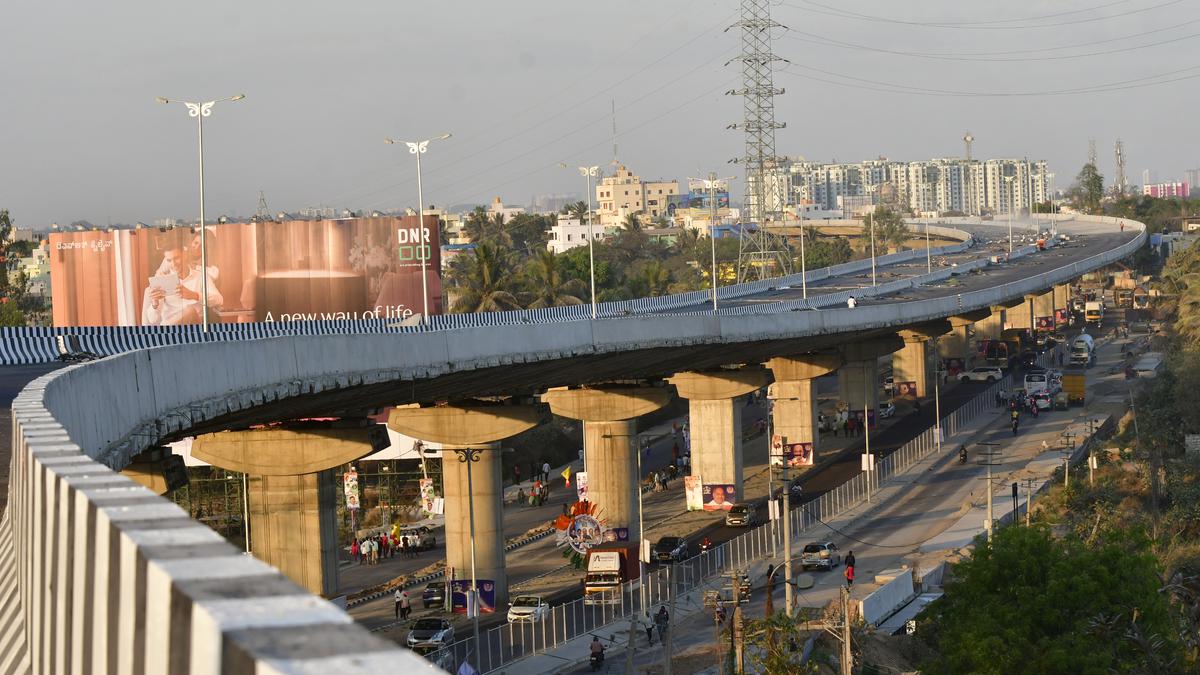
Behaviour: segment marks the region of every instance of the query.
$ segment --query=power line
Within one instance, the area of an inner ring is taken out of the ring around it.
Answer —
[[[841,536],[845,538],[861,544],[873,547],[882,548],[910,549],[915,546],[925,543],[925,540],[909,543],[896,545],[892,544],[884,544],[872,542],[855,537],[835,527],[817,516],[808,508],[805,503],[797,507],[806,512],[815,521]]]
[[[1157,75],[1072,89],[1017,92],[977,92],[928,88],[877,81],[825,70],[793,62],[784,72],[812,80],[844,86],[856,86],[875,91],[936,96],[987,97],[997,98],[1010,97],[1059,96],[1108,92],[1135,89],[1187,80],[1200,77],[1200,73],[1185,75],[1180,74],[1200,70],[1200,66],[1194,66]],[[838,77],[855,82],[876,86],[878,88],[866,87],[820,78],[793,71],[791,68],[799,68],[831,77]]]
[[[1032,17],[986,20],[962,22],[937,22],[940,26],[961,26],[984,25],[1007,23],[1017,23],[1040,20],[1090,12],[1122,4],[1126,4],[1131,0],[1117,0],[1105,4],[1079,9]],[[882,21],[893,21],[882,17],[856,13],[843,9],[805,0],[799,0],[807,4],[812,5],[858,18]]]
[[[792,31],[798,36],[807,36],[813,39],[806,40],[802,37],[787,37],[797,41],[835,47],[934,60],[982,62],[1040,62],[1105,56],[1161,46],[1200,37],[1199,33],[1163,40],[1142,45],[1137,45],[1121,48],[1112,48],[1078,54],[1051,56],[1022,56],[1011,58],[984,58],[978,55],[966,54],[916,52],[890,49],[840,41],[814,34],[801,31]],[[1052,51],[1098,45],[1099,40],[1066,47],[1050,48],[1042,51]],[[1144,33],[1139,35],[1176,29],[1189,24],[1200,23],[1200,19],[1195,19],[1181,24]],[[997,55],[1027,54],[1032,50],[1015,50],[995,53]]]
[[[803,0],[799,0],[812,7],[805,7],[788,3],[781,3],[786,6],[803,11],[843,18],[848,18],[880,23],[936,28],[943,28],[965,30],[1015,30],[1057,27],[1097,22],[1147,12],[1182,3],[1184,0],[1170,0],[1151,6],[1114,14],[1075,20],[1031,25],[981,25],[977,23],[946,23],[913,21],[849,12],[830,6]]]

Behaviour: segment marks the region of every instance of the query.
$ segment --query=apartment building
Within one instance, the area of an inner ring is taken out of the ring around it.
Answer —
[[[671,197],[679,194],[679,185],[677,181],[644,181],[623,165],[618,165],[614,174],[602,178],[595,188],[598,219],[601,226],[619,226],[628,213],[641,213],[645,217],[651,219],[667,214],[667,207]]]

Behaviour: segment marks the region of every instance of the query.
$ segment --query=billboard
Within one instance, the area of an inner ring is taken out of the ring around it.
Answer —
[[[716,510],[730,510],[735,502],[731,501],[736,498],[735,487],[733,484],[702,484],[702,492],[703,510],[709,511]]]
[[[421,294],[422,257],[431,315],[441,312],[440,251],[436,216],[425,216],[423,225],[416,216],[219,224],[204,227],[208,269],[202,275],[200,228],[188,227],[52,233],[49,238],[54,326],[175,325],[200,323],[205,310],[211,323],[231,323],[350,319],[402,319],[424,310]],[[207,310],[201,300],[207,285]]]

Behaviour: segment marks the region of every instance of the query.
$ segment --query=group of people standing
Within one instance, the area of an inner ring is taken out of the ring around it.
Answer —
[[[855,437],[861,434],[863,430],[863,426],[862,421],[857,414],[852,415],[849,410],[843,409],[834,414],[833,418],[828,418],[822,412],[818,416],[818,428],[822,430],[827,430],[831,431],[835,437],[839,435],[839,431],[843,431],[847,438]]]
[[[420,542],[417,536],[403,535],[399,536],[382,533],[375,536],[366,537],[352,542],[350,549],[352,560],[360,565],[366,564],[371,565],[377,564],[381,558],[393,558],[397,553],[405,557],[416,557],[419,552]]]
[[[526,493],[523,487],[518,489],[517,498],[517,504],[537,507],[545,504],[549,496],[549,486],[540,480],[535,480],[528,493]]]

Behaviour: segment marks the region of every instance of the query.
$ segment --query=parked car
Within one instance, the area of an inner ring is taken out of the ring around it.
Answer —
[[[732,527],[747,526],[751,526],[758,521],[756,508],[753,504],[742,502],[732,506],[730,510],[726,513],[725,524]]]
[[[432,582],[427,584],[422,592],[422,600],[424,608],[428,608],[432,606],[444,607],[445,599],[445,581],[441,582]]]
[[[826,570],[831,570],[841,564],[841,557],[836,546],[833,542],[827,541],[823,542],[812,542],[805,545],[801,558],[801,566],[804,571],[813,568],[822,568]]]
[[[890,401],[879,404],[877,411],[877,415],[878,419],[885,419],[893,417],[896,411],[896,407],[894,403]]]
[[[970,381],[994,382],[1003,379],[1003,373],[1001,368],[997,366],[986,366],[982,367],[977,367],[964,372],[960,376],[960,380],[965,382]]]
[[[507,618],[509,622],[538,622],[549,616],[551,606],[539,595],[520,595],[510,602]]]
[[[666,536],[661,538],[653,547],[652,556],[655,561],[664,562],[679,562],[686,558],[687,554],[687,542],[685,538],[677,536]]]
[[[449,620],[444,618],[427,618],[417,619],[410,630],[406,641],[409,648],[426,647],[443,648],[454,641],[454,629]]]
[[[402,529],[397,535],[403,537],[407,536],[411,545],[414,540],[417,542],[417,549],[420,551],[430,550],[436,547],[436,539],[432,531],[428,527],[422,526]]]
[[[883,381],[883,389],[884,393],[890,396],[895,394],[895,382],[893,376],[886,376]]]

